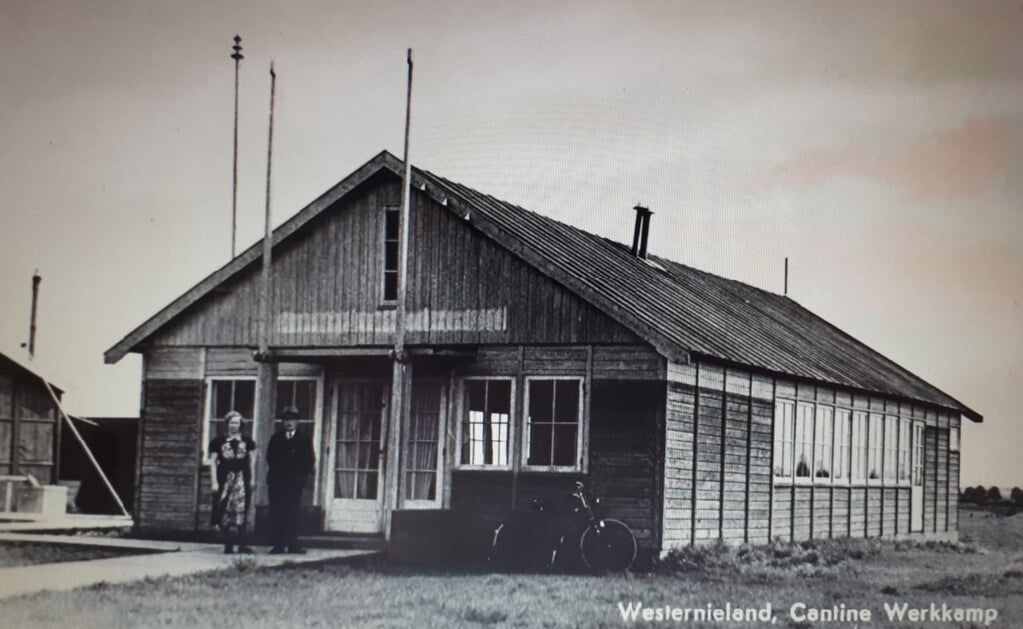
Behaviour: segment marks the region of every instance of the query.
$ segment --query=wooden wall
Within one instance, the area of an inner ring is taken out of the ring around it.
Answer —
[[[56,482],[57,478],[56,458],[60,432],[59,415],[48,391],[41,380],[16,368],[6,372],[0,372],[0,474],[31,474],[44,484]]]
[[[637,343],[636,336],[517,258],[417,190],[413,193],[409,267],[408,344],[555,343]],[[382,304],[382,235],[385,207],[399,204],[401,182],[389,177],[380,177],[335,205],[275,250],[273,306],[275,325],[271,345],[288,347],[388,345],[393,343],[394,309]],[[257,342],[258,267],[256,263],[172,322],[149,341],[155,346],[254,346]]]
[[[955,538],[957,528],[958,453],[948,453],[948,428],[959,425],[959,415],[911,404],[762,375],[706,363],[683,365],[668,363],[667,372],[662,551],[677,546],[723,541],[729,543],[762,543],[769,539],[800,540],[839,537],[900,537]],[[865,410],[925,421],[923,533],[910,533],[910,487],[904,486],[801,484],[774,481],[772,474],[774,407],[775,399],[800,400]]]

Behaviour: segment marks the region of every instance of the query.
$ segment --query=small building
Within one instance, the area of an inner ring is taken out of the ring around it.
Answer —
[[[253,355],[258,346],[261,248],[255,244],[161,310],[105,352],[111,364],[131,351],[143,355],[143,389],[135,503],[137,526],[144,530],[201,531],[209,526],[208,476],[204,449],[231,409],[257,421],[245,425],[263,449],[284,406],[296,405],[318,452],[317,473],[304,499],[308,526],[317,530],[387,535],[412,514],[492,524],[536,497],[561,502],[580,479],[601,495],[608,515],[627,521],[647,552],[718,540],[734,543],[830,537],[956,538],[960,429],[963,418],[981,422],[981,415],[787,298],[646,253],[651,214],[639,208],[632,245],[611,241],[486,195],[426,171],[412,168],[408,269],[400,269],[401,160],[383,151],[274,230],[269,353]],[[405,355],[395,355],[399,275],[406,270]]]
[[[57,407],[53,395],[59,400],[63,394],[62,390],[19,362],[0,353],[0,474],[16,476],[30,475],[43,484],[52,484],[57,482],[61,427]]]

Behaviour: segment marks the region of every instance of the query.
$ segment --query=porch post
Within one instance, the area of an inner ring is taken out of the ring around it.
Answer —
[[[402,477],[400,467],[402,463],[402,441],[404,418],[408,416],[409,364],[397,356],[393,363],[389,411],[385,445],[384,500],[383,518],[385,539],[390,542],[392,531],[392,513],[401,505]]]
[[[256,488],[254,504],[260,506],[268,504],[268,492],[266,484],[267,465],[266,458],[266,447],[273,432],[276,404],[276,394],[278,371],[278,363],[263,359],[258,364],[256,395],[256,415],[254,423],[255,433],[258,438],[257,443],[258,456],[256,462]]]

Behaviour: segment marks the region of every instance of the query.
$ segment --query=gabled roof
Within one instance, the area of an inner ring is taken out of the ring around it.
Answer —
[[[11,373],[16,373],[24,379],[36,380],[43,384],[48,383],[59,396],[64,391],[57,386],[17,360],[3,353],[0,353],[0,371]]]
[[[535,213],[414,167],[412,183],[490,238],[636,333],[668,359],[685,362],[693,356],[901,398],[921,401],[956,410],[979,422],[981,415],[820,318],[791,299],[652,255],[645,260],[634,257],[626,246]],[[156,314],[105,353],[106,362],[114,362],[228,279],[260,259],[261,253],[258,242]],[[401,176],[402,161],[384,150],[275,230],[272,237],[275,246],[339,199],[383,169]]]

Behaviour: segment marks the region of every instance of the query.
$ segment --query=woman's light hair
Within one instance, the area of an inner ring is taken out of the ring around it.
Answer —
[[[228,422],[235,417],[239,418],[239,420],[243,423],[246,421],[244,416],[240,412],[233,410],[229,412],[224,416],[224,421]]]

